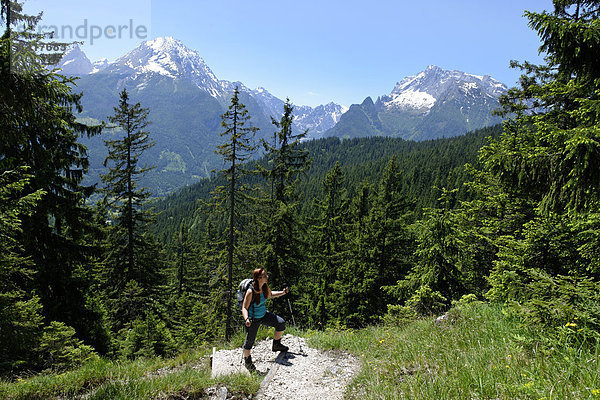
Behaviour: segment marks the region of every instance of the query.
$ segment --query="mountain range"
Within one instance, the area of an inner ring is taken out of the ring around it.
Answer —
[[[500,123],[502,118],[492,115],[492,111],[499,107],[498,97],[507,91],[507,86],[488,76],[479,76],[457,71],[448,71],[435,66],[430,66],[416,76],[407,77],[397,83],[389,95],[380,96],[374,103],[371,97],[367,97],[361,104],[352,105],[336,126],[326,132],[324,136],[336,136],[344,138],[376,136],[389,136],[412,140],[425,140],[462,135],[470,131]]]
[[[271,138],[275,129],[270,118],[280,119],[284,102],[263,88],[250,89],[240,82],[232,82],[218,79],[197,51],[187,48],[182,42],[170,37],[163,37],[142,43],[130,52],[112,62],[103,59],[92,63],[80,48],[75,47],[65,54],[58,66],[64,75],[78,76],[75,90],[83,92],[82,103],[84,112],[80,116],[82,121],[92,123],[107,119],[117,104],[120,90],[127,88],[131,100],[150,108],[151,136],[157,144],[142,157],[142,162],[157,167],[148,174],[144,183],[155,195],[162,195],[210,175],[211,170],[224,168],[223,162],[213,151],[221,141],[221,116],[226,110],[234,89],[239,88],[241,101],[247,106],[253,125],[258,127],[257,139]],[[423,72],[398,82],[390,94],[379,97],[374,103],[368,96],[362,104],[347,107],[333,103],[313,107],[294,106],[294,129],[298,131],[309,130],[308,138],[335,136],[346,138],[370,136],[392,136],[416,140],[455,136],[498,122],[489,112],[498,105],[497,97],[507,89],[504,85],[487,76],[481,77],[457,71],[447,71],[431,65]],[[98,182],[106,152],[103,140],[115,138],[116,131],[106,131],[103,135],[83,140],[88,147],[90,158],[90,171],[86,179],[90,183]]]
[[[235,87],[239,88],[241,101],[247,106],[253,125],[259,128],[257,139],[272,137],[275,128],[271,122],[271,117],[279,119],[283,110],[284,101],[272,95],[265,88],[249,89],[243,83],[219,80],[204,61],[198,52],[188,48],[181,42],[169,37],[144,42],[130,52],[112,62],[104,60],[92,63],[81,49],[75,47],[65,54],[57,66],[64,75],[78,76],[75,90],[84,94],[82,98],[83,112],[79,117],[83,122],[94,123],[106,120],[118,103],[119,92],[126,87],[132,102],[140,102],[143,107],[149,107],[150,133],[157,145],[145,152],[141,162],[158,167],[149,172],[143,184],[157,195],[162,195],[211,175],[211,170],[223,168],[222,158],[214,153],[216,146],[222,143],[221,132],[221,115],[226,111]],[[297,106],[294,111],[295,119],[294,129],[303,131],[307,129],[313,137],[318,137],[336,124],[347,108],[331,103],[314,108],[307,106]],[[104,140],[115,138],[116,132],[105,131],[102,135],[82,140],[87,147],[90,160],[90,170],[86,178],[87,183],[96,183],[104,169],[102,164],[106,155]]]
[[[77,45],[66,53],[57,67],[62,70],[62,74],[82,77],[99,73],[100,77],[106,74],[118,74],[132,81],[141,77],[148,78],[153,75],[158,75],[169,78],[187,80],[227,106],[231,94],[235,87],[251,96],[254,100],[258,102],[267,117],[276,116],[282,113],[284,101],[272,95],[264,88],[250,89],[240,82],[232,82],[218,79],[201,57],[199,53],[186,47],[182,42],[170,37],[162,37],[157,39],[141,43],[137,48],[113,62],[108,62],[106,58],[92,63],[81,49]],[[315,108],[307,106],[295,106],[295,124],[298,129],[304,130],[308,129],[311,135],[318,136],[335,125],[347,108],[332,102],[326,105],[322,105]],[[138,89],[144,89],[143,83]]]

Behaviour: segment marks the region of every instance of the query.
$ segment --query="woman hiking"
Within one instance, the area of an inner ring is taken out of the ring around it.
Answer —
[[[272,313],[266,310],[265,302],[267,298],[274,298],[282,296],[289,292],[288,287],[281,291],[271,291],[268,285],[268,275],[264,268],[258,268],[253,271],[253,280],[252,285],[246,292],[241,310],[245,323],[245,328],[246,334],[243,349],[243,354],[246,368],[251,372],[255,372],[256,368],[251,357],[251,350],[255,341],[258,329],[261,324],[275,328],[274,338],[272,348],[273,351],[287,351],[288,347],[281,344],[281,340],[285,326],[285,320],[279,316]]]

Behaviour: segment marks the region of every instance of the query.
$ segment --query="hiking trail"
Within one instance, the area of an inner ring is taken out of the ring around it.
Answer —
[[[252,399],[263,400],[280,399],[312,400],[325,398],[330,399],[342,399],[348,384],[361,368],[359,359],[349,354],[339,351],[323,351],[311,348],[307,345],[305,339],[287,334],[283,338],[282,343],[289,347],[289,351],[285,353],[278,353],[271,351],[272,340],[268,339],[256,343],[252,351],[253,360],[258,370],[266,375],[261,384],[259,391]],[[248,373],[242,361],[242,350],[239,348],[231,350],[219,350],[213,354],[212,367],[213,376],[235,373]],[[226,393],[226,389],[222,388],[212,396],[216,399],[229,399],[232,394]]]

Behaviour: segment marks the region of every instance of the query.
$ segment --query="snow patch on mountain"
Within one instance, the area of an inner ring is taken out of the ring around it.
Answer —
[[[429,110],[436,103],[436,99],[428,93],[416,90],[407,90],[402,92],[401,92],[395,96],[387,103],[388,107],[410,108],[421,109],[425,109]]]
[[[110,64],[107,58],[103,58],[94,62],[93,63],[93,70],[89,73],[96,73],[103,70],[108,67],[109,63]]]
[[[334,126],[339,120],[342,114],[346,112],[349,108],[330,102],[329,104],[313,107],[301,105],[294,105],[294,118],[293,125],[300,131],[304,131],[308,129],[308,138],[316,138],[321,137],[323,133]],[[284,101],[274,96],[264,88],[260,87],[251,91],[252,96],[260,103],[268,118],[271,116],[278,120],[283,113]]]
[[[306,106],[300,106],[295,121],[296,125],[303,130],[309,129],[308,138],[320,138],[324,132],[332,128],[340,119],[341,115],[345,113],[349,108],[331,102],[324,105],[320,105],[314,108]]]

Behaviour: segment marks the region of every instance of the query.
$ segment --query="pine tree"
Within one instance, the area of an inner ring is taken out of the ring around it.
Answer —
[[[233,267],[235,247],[236,223],[240,215],[240,209],[248,199],[247,186],[240,184],[241,178],[249,172],[240,164],[249,159],[256,149],[252,142],[255,132],[259,129],[249,124],[250,117],[246,108],[239,100],[239,91],[236,86],[227,112],[222,115],[222,126],[224,130],[220,136],[228,136],[227,142],[217,147],[217,152],[223,156],[224,160],[230,166],[224,172],[228,181],[227,187],[220,187],[216,189],[217,203],[221,204],[226,201],[229,218],[228,235],[227,277],[226,294],[226,320],[225,339],[229,339],[231,331],[232,291]]]
[[[293,132],[293,106],[288,98],[284,106],[283,115],[279,121],[272,118],[273,125],[278,129],[274,135],[274,144],[263,141],[263,146],[266,152],[269,168],[261,168],[261,173],[267,180],[270,192],[268,196],[265,214],[266,219],[263,223],[264,237],[262,244],[265,257],[265,266],[270,272],[270,283],[275,286],[294,281],[298,278],[298,266],[302,260],[301,250],[303,246],[301,238],[302,227],[298,217],[298,204],[299,200],[296,189],[301,175],[307,171],[310,166],[310,162],[307,151],[300,147],[301,140],[306,137],[307,131],[297,134]]]
[[[161,285],[164,279],[163,273],[164,263],[159,245],[149,233],[149,225],[153,220],[153,214],[148,208],[150,193],[144,188],[139,188],[139,181],[151,167],[140,166],[140,158],[145,151],[154,145],[146,129],[149,123],[147,119],[149,111],[137,103],[131,106],[126,89],[121,92],[119,106],[114,108],[114,115],[109,117],[109,121],[115,125],[117,135],[122,134],[122,139],[104,140],[109,152],[103,164],[108,167],[108,172],[101,177],[105,185],[104,203],[111,212],[111,226],[109,230],[109,246],[106,264],[107,270],[106,284],[111,298],[119,304],[112,309],[121,311],[114,314],[118,321],[116,328],[121,327],[129,321],[138,317],[147,304],[145,299]],[[127,293],[137,293],[138,289],[141,294],[128,297],[139,299],[129,307],[125,305]],[[128,308],[125,312],[122,307]]]
[[[386,299],[379,289],[385,285],[403,278],[409,273],[411,265],[411,259],[414,249],[414,239],[409,228],[413,206],[401,193],[402,173],[398,168],[396,158],[392,157],[384,169],[367,222],[366,232],[367,256],[374,270],[371,276],[371,285],[368,289],[367,296],[370,302],[370,308],[368,312],[373,316],[380,315],[385,311],[385,307],[391,299]]]
[[[346,294],[343,289],[343,282],[347,279],[342,268],[346,258],[346,232],[348,228],[348,207],[349,203],[345,187],[345,178],[338,161],[334,168],[328,173],[323,182],[325,193],[324,199],[315,201],[316,210],[321,212],[314,226],[315,244],[315,265],[314,272],[309,280],[313,279],[319,282],[316,294],[317,303],[315,308],[316,320],[321,327],[325,326],[331,318],[336,317],[340,320],[345,320],[344,316],[339,313],[341,301]]]
[[[93,261],[95,250],[87,238],[96,230],[92,211],[85,201],[93,193],[93,188],[82,186],[82,179],[88,167],[86,148],[77,141],[83,135],[90,136],[100,132],[100,127],[90,127],[77,122],[75,114],[82,111],[80,103],[81,95],[72,92],[73,81],[46,69],[46,63],[57,60],[60,54],[41,55],[36,52],[38,46],[49,43],[50,34],[34,32],[40,16],[27,16],[20,3],[1,0],[2,15],[7,27],[0,42],[0,130],[2,137],[0,144],[0,171],[15,171],[22,167],[30,167],[30,177],[21,194],[24,197],[44,190],[45,194],[30,212],[21,216],[22,225],[17,239],[22,245],[18,252],[30,260],[34,278],[22,288],[38,293],[46,321],[61,320],[74,327],[80,337],[89,338],[89,328],[94,325],[97,315],[88,308],[87,302],[91,283],[85,273]],[[26,26],[24,32],[12,28],[22,23]],[[67,44],[55,43],[59,47]]]

